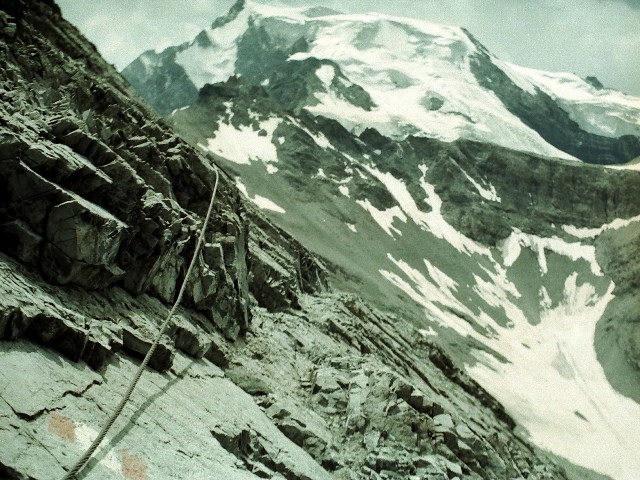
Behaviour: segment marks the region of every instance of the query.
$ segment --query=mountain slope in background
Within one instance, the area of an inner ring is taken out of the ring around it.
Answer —
[[[640,209],[636,197],[640,176],[632,167],[612,169],[576,162],[621,163],[637,157],[639,100],[592,85],[573,76],[533,71],[499,61],[462,29],[390,17],[341,15],[326,11],[272,8],[239,1],[231,11],[191,42],[159,53],[147,52],[122,72],[146,99],[163,92],[149,87],[168,68],[181,67],[199,93],[190,106],[176,102],[164,111],[185,138],[225,166],[243,192],[272,219],[326,261],[335,284],[415,323],[423,336],[446,346],[467,371],[501,402],[535,443],[575,463],[619,479],[632,479],[640,468],[635,451],[640,442],[640,391],[638,325],[637,264]]]
[[[463,29],[407,19],[375,15],[345,15],[323,10],[286,9],[239,1],[226,16],[215,21],[210,29],[202,31],[193,41],[161,52],[147,51],[123,70],[123,74],[146,100],[163,115],[187,105],[196,98],[196,92],[207,83],[223,82],[233,75],[241,75],[255,84],[263,84],[272,96],[294,111],[304,110],[336,120],[356,135],[369,127],[375,128],[384,135],[396,138],[417,135],[449,141],[462,138],[492,143],[514,149],[553,157],[576,158],[592,163],[623,163],[640,155],[640,99],[598,87],[573,75],[548,73],[519,67],[501,61],[489,53],[473,36]]]

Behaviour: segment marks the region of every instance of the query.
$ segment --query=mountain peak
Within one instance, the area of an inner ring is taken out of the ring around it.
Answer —
[[[231,22],[236,19],[241,12],[245,9],[247,3],[246,0],[237,0],[232,6],[226,15],[216,18],[211,25],[211,29],[219,28]]]

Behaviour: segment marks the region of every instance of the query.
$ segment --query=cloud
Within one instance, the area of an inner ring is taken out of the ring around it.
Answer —
[[[99,2],[92,2],[72,0],[57,0],[65,17],[71,21],[95,44],[106,59],[115,64],[118,69],[122,69],[144,51],[151,49],[161,49],[190,40],[200,31],[208,26],[214,18],[222,14],[230,8],[235,0],[141,0],[133,2],[129,0],[103,0]]]

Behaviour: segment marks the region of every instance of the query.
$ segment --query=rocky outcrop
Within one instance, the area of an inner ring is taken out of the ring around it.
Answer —
[[[441,366],[447,362],[430,360],[432,348],[411,326],[369,308],[354,296],[332,295],[300,297],[300,309],[274,313],[258,307],[248,333],[242,342],[229,342],[208,326],[205,314],[182,308],[176,318],[177,335],[165,339],[155,361],[166,373],[146,372],[129,408],[114,428],[82,478],[195,478],[212,474],[243,479],[282,477],[291,479],[366,478],[405,478],[412,475],[451,478],[456,475],[471,478],[564,478],[562,471],[513,436],[509,419],[499,420],[477,395],[460,386],[460,374]],[[21,387],[4,390],[0,396],[0,437],[3,441],[0,464],[7,478],[48,478],[61,476],[92,439],[108,410],[117,402],[136,366],[135,357],[141,354],[157,318],[166,314],[167,307],[147,294],[134,299],[122,288],[99,292],[53,287],[13,260],[2,257],[2,274],[8,281],[2,292],[4,312],[2,326],[0,381]],[[71,331],[70,327],[44,328],[43,320],[72,315],[82,316],[89,330],[102,332],[101,363],[92,363],[88,341],[84,363],[25,341],[49,331],[50,346],[60,351],[72,340],[59,333]],[[120,353],[106,355],[108,340],[120,327],[126,331]],[[29,332],[22,340],[6,336],[20,326],[19,315],[33,319]]]
[[[639,209],[633,193],[640,178],[635,172],[605,169],[575,162],[550,159],[507,150],[499,147],[475,142],[459,141],[449,145],[417,138],[410,140],[411,149],[403,148],[404,156],[414,154],[418,158],[429,156],[432,162],[426,178],[437,186],[436,191],[444,200],[443,212],[449,221],[472,238],[490,245],[507,236],[513,227],[544,236],[562,235],[553,226],[569,224],[581,227],[594,227],[608,223],[617,218],[628,218],[638,214]],[[500,192],[500,202],[478,201],[479,195],[468,177],[482,179],[483,185],[490,185]],[[535,215],[527,214],[535,209]]]
[[[153,51],[146,52],[125,68],[122,73],[136,90],[140,96],[160,114],[165,115],[170,113],[175,109],[192,102],[196,99],[198,90],[187,75],[183,67],[175,63],[175,58],[180,48],[169,47],[159,56]],[[149,77],[149,70],[160,72],[155,75]]]
[[[257,371],[260,365],[269,365],[262,372],[263,387],[252,393],[280,431],[294,443],[304,448],[319,463],[337,478],[355,474],[354,478],[408,478],[414,475],[429,478],[451,478],[456,475],[468,478],[507,478],[529,475],[533,478],[562,478],[562,472],[532,458],[526,447],[511,436],[511,419],[498,420],[487,408],[485,402],[450,380],[451,372],[432,362],[425,353],[433,348],[412,328],[369,308],[353,296],[329,295],[322,297],[303,297],[300,311],[274,316],[265,312],[257,312],[256,328],[248,341],[246,355],[235,360],[246,371]],[[459,402],[466,404],[464,414],[452,407]],[[287,363],[293,375],[282,371],[283,362]]]
[[[119,285],[133,294],[148,293],[166,302],[173,300],[185,270],[185,259],[190,255],[215,181],[214,165],[174,135],[165,124],[132,97],[124,83],[94,52],[80,63],[66,61],[78,48],[79,34],[71,27],[63,31],[43,14],[51,7],[37,3],[31,9],[19,1],[13,9],[18,35],[2,43],[3,66],[0,162],[1,180],[0,227],[3,233],[2,250],[39,270],[51,283],[97,289]],[[187,293],[186,302],[204,313],[230,339],[247,330],[250,319],[250,290],[247,266],[249,238],[245,209],[236,189],[222,174],[213,222],[207,233],[207,244]],[[288,294],[293,302],[298,291],[305,288],[294,273]],[[256,299],[264,297],[259,278],[265,274],[257,272],[252,276]],[[31,58],[29,52],[36,48],[49,52],[46,57]],[[255,256],[267,256],[256,249]],[[275,292],[269,301],[278,301]]]
[[[370,95],[360,86],[351,82],[345,77],[340,68],[335,62],[313,58],[309,58],[305,60],[290,62],[282,61],[281,65],[270,65],[267,90],[270,96],[287,109],[291,110],[298,114],[305,108],[315,106],[318,102],[315,93],[324,92],[330,87],[338,99],[345,101],[362,110],[369,111],[376,106]],[[331,69],[335,74],[329,86],[325,86],[315,73],[322,67]]]
[[[640,404],[640,313],[640,296],[638,292],[640,280],[640,224],[634,223],[617,230],[606,231],[596,239],[596,252],[604,270],[614,279],[616,286],[614,292],[616,296],[609,305],[598,326],[595,340],[596,350],[609,380],[616,389]]]

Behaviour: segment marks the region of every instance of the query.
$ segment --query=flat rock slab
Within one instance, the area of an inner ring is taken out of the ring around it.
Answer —
[[[217,430],[247,432],[248,439],[270,458],[269,465],[297,478],[318,480],[331,478],[307,453],[287,439],[265,415],[248,394],[224,377],[222,370],[205,360],[192,360],[178,352],[172,373],[160,374],[151,370],[146,371],[130,402],[109,433],[103,446],[90,462],[83,479],[125,479],[135,480],[170,478],[249,480],[259,478],[249,471],[255,459],[238,457],[223,447],[212,432]],[[127,357],[119,356],[109,363],[102,377],[83,364],[75,364],[54,353],[28,343],[18,342],[0,342],[0,444],[0,462],[35,479],[59,478],[77,460],[95,437],[107,414],[120,399],[138,364]]]

